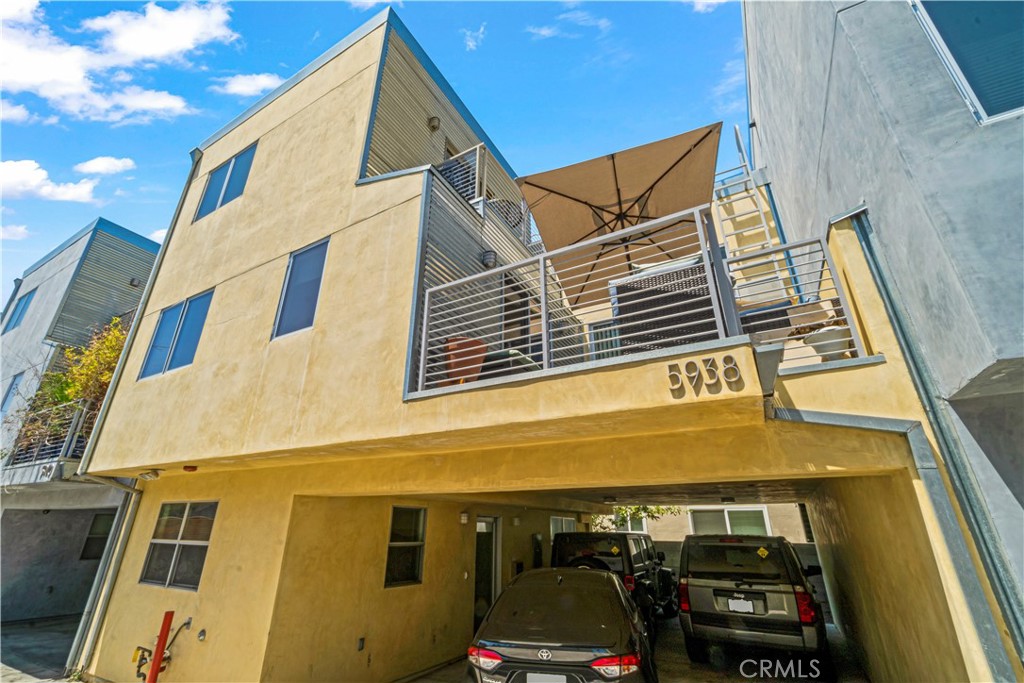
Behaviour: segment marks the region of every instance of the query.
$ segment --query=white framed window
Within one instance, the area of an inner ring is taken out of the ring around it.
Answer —
[[[218,506],[218,502],[180,502],[162,504],[159,513],[145,562],[140,582],[162,586],[197,590],[204,566],[214,521]]]
[[[577,521],[574,517],[552,516],[550,519],[550,525],[551,539],[557,533],[575,532],[577,529]]]
[[[616,530],[622,532],[647,533],[647,522],[646,518],[625,518],[617,516],[614,521]]]
[[[241,195],[244,189],[249,174],[256,149],[256,143],[254,143],[228,161],[220,165],[210,173],[203,195],[196,213],[195,222]]]
[[[771,528],[766,505],[745,506],[690,506],[687,510],[691,532],[693,534],[771,535]]]
[[[993,0],[910,0],[911,7],[961,94],[979,122],[984,123],[1009,117],[1019,113],[1024,109],[1024,30],[1024,3]]]
[[[393,507],[385,573],[385,588],[396,586],[422,583],[423,564],[425,545],[425,528],[426,508]]]

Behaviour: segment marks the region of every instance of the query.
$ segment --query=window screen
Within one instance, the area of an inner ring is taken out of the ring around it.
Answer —
[[[213,294],[212,290],[174,305],[162,311],[140,374],[139,379],[191,364],[194,358],[209,309]]]
[[[1,407],[0,405],[0,414],[6,414],[10,407],[14,399],[17,395],[18,389],[23,379],[24,373],[19,373],[13,377],[4,395]]]
[[[243,151],[211,172],[198,209],[195,220],[198,220],[241,195],[246,184],[256,150],[256,143]]]
[[[425,536],[425,518],[426,510],[422,508],[395,507],[392,511],[391,528],[388,547],[385,582],[385,587],[421,582]]]
[[[5,333],[19,327],[37,290],[33,289],[20,297],[16,302],[14,307],[4,327],[3,333]]]
[[[324,241],[292,254],[283,290],[278,318],[274,333],[275,337],[312,326],[316,309],[328,242]]]

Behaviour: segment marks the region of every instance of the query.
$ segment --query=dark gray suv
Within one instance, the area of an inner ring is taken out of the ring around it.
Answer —
[[[820,567],[802,568],[793,546],[783,537],[732,535],[693,535],[685,538],[681,551],[679,589],[679,620],[685,635],[687,654],[692,661],[708,661],[708,642],[730,642],[801,652],[826,653],[825,627],[821,607],[806,576],[820,573]]]

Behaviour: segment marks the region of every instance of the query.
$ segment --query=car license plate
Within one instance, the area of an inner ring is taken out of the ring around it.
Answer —
[[[567,683],[567,679],[565,675],[558,675],[542,673],[527,673],[526,678],[526,683]]]
[[[728,599],[728,607],[730,611],[744,613],[754,613],[754,606],[753,601],[741,599]]]

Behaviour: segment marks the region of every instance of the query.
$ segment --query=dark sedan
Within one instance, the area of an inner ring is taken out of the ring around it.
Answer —
[[[618,577],[611,572],[584,568],[535,569],[518,576],[501,595],[487,614],[468,651],[468,679],[478,683],[657,683],[657,673],[644,620]]]

